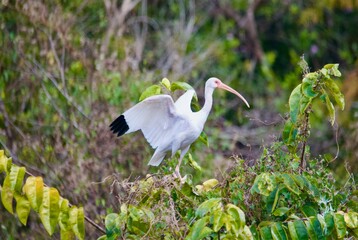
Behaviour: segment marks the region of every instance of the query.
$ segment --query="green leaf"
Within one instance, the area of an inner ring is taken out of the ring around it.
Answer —
[[[312,84],[308,82],[303,82],[302,85],[302,91],[303,95],[307,97],[309,99],[311,99],[319,95],[318,94],[318,93],[314,91]]]
[[[291,177],[299,187],[299,188],[303,190],[304,189],[308,187],[309,185],[309,183],[307,179],[303,176],[295,174],[290,174]]]
[[[309,220],[305,221],[305,222],[309,236],[309,238],[313,240],[318,239],[316,240],[321,240],[325,239],[320,222],[316,217],[310,217]]]
[[[15,194],[16,204],[16,212],[19,219],[21,223],[25,225],[27,224],[27,220],[31,209],[30,203],[26,197],[18,194]]]
[[[301,84],[299,84],[292,92],[289,98],[290,115],[292,123],[296,123],[297,121],[298,116],[300,107],[300,99],[302,98],[301,89]]]
[[[284,129],[282,136],[284,142],[287,146],[291,147],[290,151],[292,152],[294,149],[296,144],[295,143],[296,138],[298,131],[294,123],[289,119],[288,119],[285,124]]]
[[[324,83],[325,87],[325,88],[333,97],[338,106],[342,109],[340,110],[344,110],[345,104],[344,96],[341,92],[337,84],[330,78],[326,78]]]
[[[288,222],[288,227],[290,234],[291,238],[294,240],[308,240],[308,233],[306,228],[302,220],[297,220],[293,222]]]
[[[265,227],[260,227],[259,229],[260,235],[262,240],[272,240],[273,238],[271,232],[271,228],[268,226],[263,226]]]
[[[252,225],[250,226],[250,230],[254,239],[257,240],[261,239],[260,238],[259,233],[257,230],[256,226]]]
[[[271,234],[273,239],[276,240],[284,240],[288,239],[287,236],[285,229],[283,227],[282,223],[278,222],[275,222],[271,227]]]
[[[310,204],[304,204],[306,205],[302,206],[301,210],[303,214],[307,217],[316,216],[318,212],[317,211],[315,207]]]
[[[328,95],[325,95],[325,97],[326,107],[327,107],[330,118],[330,121],[332,125],[334,124],[335,120],[335,111],[334,107],[329,98]]]
[[[277,208],[272,214],[275,216],[279,216],[278,217],[282,216],[287,213],[290,209],[291,208],[283,207],[279,207],[281,208]]]
[[[170,91],[171,90],[171,86],[170,82],[167,78],[163,78],[161,82],[162,85]]]
[[[270,194],[267,199],[266,204],[267,211],[271,213],[275,210],[280,194],[282,187],[280,184],[279,186],[274,189]]]
[[[349,228],[353,229],[358,228],[358,214],[357,212],[349,211],[349,212],[344,214],[344,219],[347,226]]]
[[[4,180],[1,191],[1,199],[4,206],[6,210],[13,214],[13,209],[12,205],[13,201],[14,193],[11,188],[10,176],[8,175],[7,175]]]
[[[21,192],[22,184],[25,175],[26,169],[23,167],[19,167],[15,165],[12,165],[9,175],[10,179],[11,186],[11,190],[19,193]]]
[[[213,230],[206,226],[208,223],[209,217],[207,216],[205,217],[200,219],[196,221],[192,227],[191,226],[190,231],[189,233],[185,239],[190,240],[195,240],[202,239],[210,235],[213,231]]]
[[[161,87],[158,85],[153,85],[149,87],[145,90],[144,91],[141,95],[139,99],[139,101],[142,101],[147,98],[151,96],[160,94],[161,92]]]
[[[302,220],[298,220],[294,222],[294,227],[295,225],[296,232],[300,240],[306,240],[306,239],[308,240],[308,233],[305,225],[303,221]]]
[[[308,107],[311,103],[313,98],[309,98],[305,96],[302,96],[301,100],[300,101],[300,106],[299,113],[302,114],[306,111]]]
[[[31,176],[26,179],[26,182],[23,188],[23,190],[25,193],[27,198],[30,202],[31,207],[37,212],[39,211],[40,206],[42,203],[43,195],[43,191],[44,187],[43,180],[41,177],[35,177]]]
[[[334,224],[337,235],[337,236],[339,239],[343,238],[346,234],[347,228],[346,230],[346,225],[344,219],[344,215],[343,215],[339,213],[334,213],[333,216],[334,220]]]
[[[185,82],[175,81],[177,82],[173,82],[171,86],[171,91],[173,92],[177,90],[183,90],[187,91],[188,90],[193,89],[193,87],[187,83]]]
[[[300,195],[300,191],[294,180],[293,180],[289,174],[285,173],[283,174],[281,174],[281,176],[283,180],[284,185],[292,192],[296,194],[296,195]]]
[[[85,231],[84,218],[84,214],[83,207],[80,207],[78,208],[74,206],[73,205],[70,209],[69,216],[69,220],[70,224],[72,227],[72,229],[76,236],[77,237],[80,239],[84,239]]]
[[[112,214],[108,214],[105,219],[106,233],[107,238],[112,239],[116,239],[121,236],[120,220],[120,216],[119,215],[115,213],[110,213]]]
[[[191,154],[189,152],[188,157],[188,163],[193,169],[198,171],[201,172],[202,170],[202,169],[198,163],[193,159]]]
[[[205,215],[209,212],[216,210],[214,209],[218,209],[222,208],[221,199],[222,198],[212,198],[208,200],[207,200],[199,205],[199,206],[196,211],[195,215],[198,217],[202,217]]]
[[[51,235],[54,233],[58,220],[60,209],[59,202],[60,198],[59,193],[55,188],[44,187],[43,190],[43,196],[42,203],[39,209],[39,215],[42,222],[47,232]]]
[[[329,236],[331,235],[333,231],[335,226],[334,219],[332,215],[333,214],[328,213],[326,214],[325,214],[324,218],[326,226],[325,227],[324,231],[324,235]]]
[[[202,131],[199,137],[199,141],[206,145],[208,148],[209,146],[208,138],[205,132],[203,131]]]

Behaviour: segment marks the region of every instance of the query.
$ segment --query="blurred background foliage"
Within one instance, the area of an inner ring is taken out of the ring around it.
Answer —
[[[46,183],[56,188],[75,205],[84,204],[87,215],[100,222],[107,212],[118,211],[118,202],[110,188],[114,178],[120,181],[129,177],[134,179],[159,170],[146,165],[153,152],[140,134],[133,134],[116,140],[107,127],[116,116],[136,103],[144,89],[166,77],[172,81],[184,81],[194,86],[202,104],[205,79],[216,76],[243,94],[253,107],[247,110],[238,99],[219,91],[215,92],[215,104],[205,129],[210,147],[198,142],[191,151],[194,159],[199,162],[203,170],[201,174],[195,174],[194,181],[221,176],[234,161],[230,156],[239,155],[251,164],[262,152],[262,147],[278,139],[286,116],[279,113],[287,112],[288,95],[300,81],[302,73],[298,63],[303,53],[312,71],[328,63],[339,63],[344,79],[341,85],[346,98],[347,106],[344,112],[338,114],[338,124],[332,128],[325,119],[324,108],[316,107],[312,119],[311,150],[313,155],[336,155],[339,147],[339,158],[330,164],[339,178],[344,179],[347,168],[356,173],[358,153],[358,34],[356,29],[358,21],[358,0],[286,1],[244,0],[227,1],[159,0],[102,0],[13,1],[3,0],[0,4],[0,41],[1,45],[0,64],[0,144],[13,158],[14,162],[23,165],[34,174],[43,176]],[[26,228],[6,214],[0,214],[1,238],[11,236],[15,239],[25,236],[35,239],[46,238],[47,234],[33,219]],[[182,172],[194,172],[188,166]]]

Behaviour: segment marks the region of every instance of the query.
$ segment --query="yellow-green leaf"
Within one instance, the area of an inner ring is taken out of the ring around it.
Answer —
[[[199,217],[202,217],[209,212],[210,212],[216,209],[222,208],[221,199],[222,198],[212,198],[208,200],[207,200],[199,205],[196,211],[195,215]]]
[[[330,121],[332,125],[334,124],[335,120],[335,111],[334,107],[329,98],[328,95],[325,95],[325,97],[326,107],[327,107],[330,118]]]
[[[161,92],[161,87],[158,85],[153,85],[149,87],[145,90],[144,91],[141,95],[139,99],[139,101],[142,101],[147,98],[151,96],[160,94]]]
[[[358,228],[358,214],[357,212],[349,211],[349,212],[344,214],[344,219],[347,226],[349,228],[353,229]]]
[[[17,194],[15,194],[16,204],[16,212],[19,219],[22,224],[26,225],[27,223],[27,221],[31,208],[29,200],[24,196]]]
[[[340,110],[344,110],[345,104],[344,96],[341,92],[337,84],[330,78],[326,78],[325,81],[325,89],[329,90],[328,91],[333,97],[338,106],[342,109]]]
[[[170,81],[166,78],[163,78],[161,82],[163,86],[169,90],[170,92],[171,88],[171,84]]]
[[[60,199],[60,207],[59,220],[59,224],[62,232],[63,230],[64,232],[64,234],[71,229],[71,226],[69,220],[69,212],[70,208],[69,206],[69,202],[67,199],[61,198]]]
[[[11,159],[6,157],[5,152],[4,154],[4,150],[0,150],[0,173],[3,172],[8,172],[10,169],[11,163]],[[9,166],[8,161],[10,161],[10,165]]]
[[[27,198],[30,202],[31,207],[37,212],[38,212],[41,204],[42,204],[43,194],[44,185],[43,180],[41,177],[35,177],[31,176],[26,179],[26,182],[23,188],[23,190],[25,193]]]
[[[341,72],[338,70],[339,64],[327,64],[324,66],[324,70],[325,69],[329,70],[326,72],[330,75],[334,76],[339,77],[341,76]]]
[[[245,215],[243,211],[238,207],[232,204],[227,204],[227,214],[233,218],[235,225],[238,224],[237,226],[238,226],[237,230],[240,230],[244,228],[246,222],[245,219]],[[237,233],[235,232],[236,235],[238,235],[238,231]]]
[[[60,232],[60,236],[61,240],[72,240],[76,239],[75,234],[74,235],[73,231],[69,230],[68,231],[61,229]]]
[[[47,232],[51,235],[54,233],[57,223],[58,225],[58,220],[60,209],[59,202],[60,198],[58,190],[54,188],[44,187],[43,190],[43,196],[42,203],[39,209],[39,214],[42,222]]]
[[[12,159],[11,158],[7,158],[4,152],[4,150],[0,150],[0,173],[2,172],[6,172],[8,174],[10,171],[12,163]]]
[[[198,163],[193,159],[191,154],[189,152],[188,157],[188,163],[193,169],[198,171],[201,172],[202,170],[202,169]]]
[[[224,212],[220,211],[215,211],[212,216],[212,220],[213,228],[214,232],[218,232],[223,226],[225,223],[225,216],[226,214]]]
[[[84,221],[84,215],[83,208],[81,207],[78,208],[74,206],[70,208],[70,219],[69,219],[71,226],[72,224],[72,229],[76,236],[80,239],[84,239],[85,232]]]
[[[289,102],[290,112],[291,121],[294,123],[296,123],[299,112],[300,106],[300,99],[302,98],[301,89],[301,84],[299,84],[292,92],[289,98]]]
[[[333,214],[335,230],[336,230],[337,236],[340,239],[344,237],[346,233],[346,225],[344,219],[344,215],[343,215],[339,213],[334,213],[336,214]]]
[[[11,190],[19,193],[21,192],[22,184],[25,175],[26,169],[23,167],[19,167],[15,165],[12,165],[9,175],[10,179],[11,186]]]
[[[216,186],[217,186],[219,182],[218,181],[217,179],[210,179],[204,182],[203,183],[204,190],[207,191],[212,189]]]
[[[281,207],[276,209],[275,210],[272,214],[275,216],[282,216],[287,213],[290,209],[290,208],[285,207]]]
[[[11,188],[10,176],[8,175],[7,175],[4,180],[2,187],[1,194],[1,199],[4,206],[6,210],[13,214],[13,209],[12,205],[14,194],[14,193]]]
[[[281,176],[283,179],[284,184],[289,190],[297,195],[301,194],[300,193],[299,187],[297,186],[296,182],[292,179],[290,175],[286,173],[282,174],[281,175]]]

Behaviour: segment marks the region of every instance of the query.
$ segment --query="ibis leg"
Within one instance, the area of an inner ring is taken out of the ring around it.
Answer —
[[[180,157],[177,165],[175,169],[175,172],[174,172],[177,177],[182,181],[183,181],[183,179],[180,174],[180,166],[185,155],[186,154],[190,147],[190,145],[188,146],[181,151]]]

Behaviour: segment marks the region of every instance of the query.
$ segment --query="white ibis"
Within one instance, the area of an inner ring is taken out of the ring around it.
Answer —
[[[157,166],[162,162],[168,152],[171,151],[171,158],[179,149],[181,151],[179,160],[174,172],[178,178],[182,179],[179,170],[183,158],[189,149],[191,144],[200,136],[209,113],[212,107],[213,99],[212,95],[215,88],[221,88],[233,93],[243,100],[248,107],[250,107],[248,103],[243,96],[217,78],[211,78],[207,80],[205,87],[205,103],[203,107],[200,111],[194,112],[191,109],[191,103],[195,90],[189,90],[174,102],[170,95],[156,95],[147,98],[126,111],[110,124],[110,128],[112,132],[118,136],[136,131],[141,130],[144,136],[151,146],[155,151],[148,165]]]

